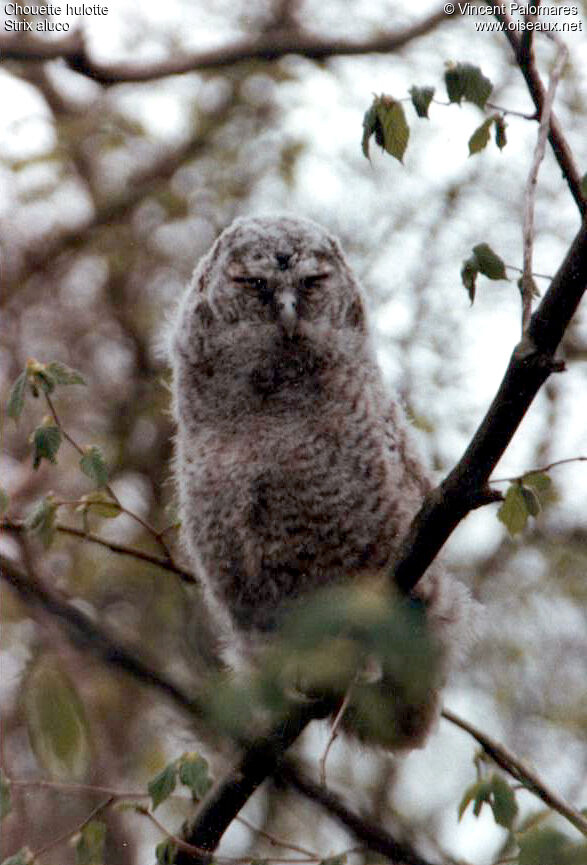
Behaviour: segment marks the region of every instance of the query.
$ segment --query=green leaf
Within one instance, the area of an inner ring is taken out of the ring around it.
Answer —
[[[378,119],[375,101],[365,113],[363,120],[363,126],[362,149],[363,153],[367,159],[370,159],[369,148],[370,139],[372,135],[376,134],[376,131],[380,125]]]
[[[179,781],[190,789],[194,801],[198,801],[203,798],[212,785],[213,782],[209,774],[209,769],[208,762],[196,752],[182,755],[179,764]]]
[[[178,848],[176,844],[169,837],[156,846],[156,860],[159,865],[172,865],[174,864]]]
[[[321,860],[320,865],[346,865],[348,858],[346,854],[341,854],[337,856],[334,856]]]
[[[490,802],[494,817],[497,824],[506,828],[511,829],[518,812],[518,806],[516,800],[514,791],[504,778],[497,774],[493,774],[491,780],[492,796]]]
[[[58,427],[52,424],[47,424],[36,428],[33,434],[32,440],[33,446],[33,469],[38,469],[43,458],[54,464],[57,462],[56,458],[62,439],[61,431]]]
[[[39,536],[45,546],[49,547],[54,539],[55,531],[54,523],[58,506],[50,493],[43,499],[36,503],[27,515],[25,519],[25,526],[26,530]]]
[[[473,803],[473,814],[478,817],[483,804],[489,801],[491,790],[490,782],[486,780],[482,780],[475,783],[466,790],[462,798],[458,808],[458,819],[461,820],[469,804]]]
[[[25,370],[18,376],[11,389],[7,405],[7,416],[17,421],[22,413],[24,405],[24,401],[27,382],[27,372]]]
[[[414,107],[419,118],[428,118],[428,110],[436,89],[432,87],[420,87],[412,86],[409,91],[412,101]]]
[[[99,490],[83,496],[80,501],[81,502],[75,510],[85,515],[90,512],[104,518],[111,519],[115,518],[122,513],[122,509],[121,505],[114,501],[106,491]]]
[[[153,811],[172,794],[176,787],[177,769],[177,760],[169,764],[157,775],[148,783],[148,791],[152,801]]]
[[[586,843],[578,844],[572,843],[567,835],[551,827],[541,827],[517,836],[520,849],[518,865],[584,865],[587,861],[587,847]]]
[[[402,104],[388,96],[381,96],[377,109],[377,115],[381,125],[383,140],[381,144],[384,150],[401,162],[402,162],[409,138],[409,129]]]
[[[482,243],[473,247],[473,253],[477,262],[479,271],[490,279],[495,280],[507,280],[504,262],[492,249],[487,243]]]
[[[445,72],[445,83],[450,102],[460,104],[462,99],[476,104],[482,110],[493,89],[491,81],[485,77],[479,67],[466,63],[448,63]]]
[[[78,384],[85,385],[86,383],[82,375],[77,371],[60,362],[51,362],[46,366],[46,370],[56,383],[62,385],[73,385]]]
[[[2,769],[0,769],[0,820],[4,819],[10,812],[12,808],[11,797],[10,784]]]
[[[522,482],[526,487],[530,487],[535,491],[542,503],[543,499],[547,501],[550,500],[552,493],[552,481],[548,474],[544,472],[529,472],[522,477]]]
[[[539,514],[541,509],[539,500],[537,495],[531,487],[527,487],[521,484],[520,489],[528,514],[533,517],[537,517]]]
[[[101,451],[98,447],[93,445],[85,448],[84,453],[80,461],[80,466],[83,472],[99,487],[107,486],[108,480],[108,469]]]
[[[495,121],[495,143],[501,151],[507,143],[506,131],[507,125],[505,118],[501,115],[497,115]]]
[[[24,692],[25,715],[31,744],[39,762],[53,775],[62,780],[83,779],[89,767],[91,750],[88,726],[83,706],[73,683],[57,663],[54,657],[45,657],[34,665],[26,677]]]
[[[470,138],[468,143],[469,151],[469,155],[474,155],[484,149],[489,141],[490,133],[490,128],[493,122],[493,118],[489,117],[474,131]]]
[[[10,500],[9,496],[6,490],[2,487],[0,487],[0,515],[2,515],[7,511],[9,506]]]
[[[479,271],[477,260],[475,257],[471,257],[465,260],[461,269],[461,280],[467,291],[472,305],[475,299],[476,285],[476,281]]]
[[[522,493],[521,483],[515,482],[510,485],[503,503],[499,509],[497,514],[498,518],[506,527],[512,536],[520,532],[525,528],[529,514],[526,502]]]
[[[76,846],[76,865],[103,865],[104,861],[105,844],[106,836],[106,825],[102,821],[96,820],[92,820],[84,826],[79,834]]]
[[[401,103],[387,95],[382,95],[375,98],[372,105],[364,115],[363,124],[362,150],[365,156],[369,159],[369,140],[374,134],[376,142],[387,152],[401,162],[406,149],[409,136],[409,129]]]
[[[584,197],[587,198],[587,173],[585,173],[582,178],[580,183],[581,191]]]

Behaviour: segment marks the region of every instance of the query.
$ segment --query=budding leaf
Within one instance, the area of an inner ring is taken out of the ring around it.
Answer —
[[[369,141],[373,134],[377,143],[387,152],[401,162],[406,149],[409,136],[409,130],[402,104],[388,95],[382,95],[375,98],[372,105],[365,114],[363,122],[363,128],[362,149],[365,156],[369,159]]]
[[[14,383],[10,392],[7,407],[7,416],[17,421],[22,413],[24,405],[24,401],[27,382],[27,373],[25,369],[18,377]]]
[[[491,117],[485,120],[473,133],[470,138],[468,143],[469,151],[469,156],[478,153],[486,147],[490,136],[490,128],[493,122],[493,118]]]
[[[492,92],[493,86],[490,80],[484,76],[480,68],[471,64],[449,63],[445,71],[445,83],[450,102],[460,104],[462,99],[476,104],[479,108],[483,109],[487,100]]]
[[[521,484],[515,482],[510,485],[503,503],[499,509],[497,514],[498,518],[506,527],[512,536],[520,532],[525,528],[529,514],[527,504],[523,494]]]
[[[105,844],[106,836],[106,825],[102,821],[96,820],[92,820],[83,827],[80,833],[76,845],[76,865],[103,865],[104,861]]]
[[[209,774],[209,769],[208,762],[196,752],[183,755],[179,764],[179,778],[181,783],[185,785],[190,789],[194,801],[198,801],[203,798],[212,785],[213,782]]]
[[[46,370],[56,383],[62,385],[71,385],[78,384],[85,385],[86,383],[82,375],[77,371],[60,362],[52,362],[47,365]]]
[[[85,451],[80,461],[80,466],[83,472],[99,487],[107,486],[108,480],[108,469],[101,451],[97,446],[88,446]]]
[[[49,547],[54,539],[55,531],[55,521],[57,509],[57,505],[52,496],[49,495],[35,504],[25,519],[25,526],[26,530],[39,536],[45,546]]]
[[[461,269],[461,279],[465,288],[466,288],[472,305],[475,299],[476,285],[476,280],[479,270],[477,260],[475,257],[470,257],[469,259],[465,260]]]
[[[85,515],[90,511],[98,516],[109,519],[117,518],[122,511],[122,506],[112,499],[106,491],[96,491],[82,497],[81,502],[75,510]]]
[[[177,762],[175,761],[166,766],[162,771],[151,780],[148,785],[148,791],[152,801],[153,811],[172,794],[176,787],[177,767]]]
[[[487,243],[482,243],[473,247],[473,253],[477,261],[479,271],[484,275],[493,280],[507,280],[504,262],[492,249]]]
[[[33,468],[37,470],[43,458],[54,464],[57,462],[56,457],[58,451],[61,443],[62,437],[60,429],[54,425],[51,424],[38,427],[33,434]]]
[[[414,107],[419,118],[428,118],[428,110],[434,95],[435,89],[432,87],[420,87],[412,86],[409,91],[412,101]]]
[[[504,148],[507,143],[506,130],[507,124],[503,116],[497,115],[495,121],[495,142],[498,148],[501,150]]]

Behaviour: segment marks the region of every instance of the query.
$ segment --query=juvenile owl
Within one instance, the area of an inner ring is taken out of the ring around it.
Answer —
[[[274,629],[288,603],[323,587],[384,570],[430,485],[402,411],[386,391],[370,338],[363,293],[336,240],[319,225],[304,219],[283,216],[238,219],[226,229],[199,263],[173,323],[171,346],[174,408],[178,431],[175,469],[179,492],[183,535],[193,566],[210,600],[243,650],[263,633]],[[455,628],[467,602],[466,591],[439,568],[431,570],[415,589],[446,660],[455,641]],[[398,744],[420,744],[436,712],[437,693],[431,693],[425,707],[405,707],[397,736]],[[382,681],[380,686],[393,688],[393,682]]]

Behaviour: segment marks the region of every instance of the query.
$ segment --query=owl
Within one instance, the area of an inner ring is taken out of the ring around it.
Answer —
[[[183,536],[190,559],[213,609],[222,620],[229,639],[244,652],[260,637],[272,634],[289,604],[324,588],[384,571],[431,484],[401,407],[388,393],[373,349],[363,292],[336,239],[313,221],[286,216],[241,218],[226,229],[199,263],[173,321],[169,345],[173,374],[173,405],[177,426],[175,470],[179,495]],[[414,592],[436,637],[444,666],[458,640],[458,625],[467,607],[467,592],[438,566],[422,579]],[[399,707],[395,741],[398,747],[421,744],[437,712],[438,694],[434,691],[424,705]],[[379,687],[394,688],[383,676]]]

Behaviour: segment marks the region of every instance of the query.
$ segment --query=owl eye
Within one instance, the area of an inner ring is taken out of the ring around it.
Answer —
[[[234,277],[233,281],[238,284],[242,285],[256,293],[263,303],[269,303],[273,295],[273,290],[270,288],[266,279],[261,277],[246,277]]]
[[[317,273],[315,274],[311,274],[305,277],[301,281],[301,290],[307,295],[312,293],[313,289],[317,288],[320,284],[322,282],[327,279],[329,273]]]

